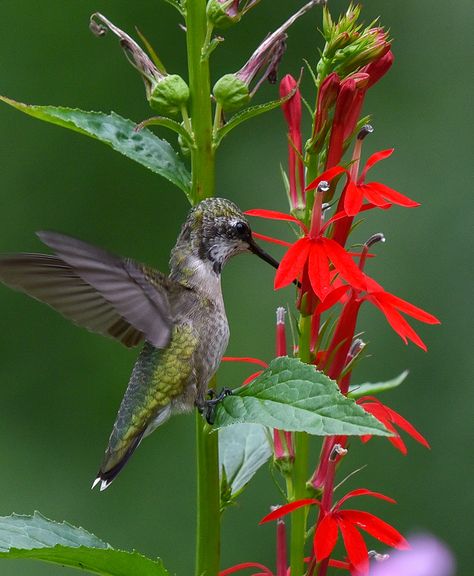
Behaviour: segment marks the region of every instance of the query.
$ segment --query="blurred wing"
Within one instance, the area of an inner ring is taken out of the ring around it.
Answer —
[[[154,346],[160,348],[165,347],[170,340],[171,328],[170,309],[165,286],[158,283],[152,284],[141,266],[129,260],[123,260],[105,251],[73,238],[52,232],[40,232],[39,237],[56,252],[59,257],[39,254],[28,254],[8,255],[0,257],[0,280],[48,304],[76,323],[89,329],[115,338],[127,346],[134,346],[144,338]]]
[[[83,281],[71,267],[57,257],[39,254],[15,254],[0,256],[0,280],[7,285],[23,292],[47,304],[78,325],[107,336],[112,336],[128,347],[136,346],[143,338],[143,333],[134,328],[90,285]]]

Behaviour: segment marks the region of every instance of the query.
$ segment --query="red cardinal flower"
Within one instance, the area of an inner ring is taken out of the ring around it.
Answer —
[[[369,75],[365,73],[355,73],[342,81],[340,87],[337,97],[329,144],[326,168],[331,168],[339,163],[344,153],[344,144],[346,140],[353,132],[356,126],[357,122],[368,86],[369,80]]]
[[[427,448],[431,448],[428,442],[415,427],[399,414],[381,402],[376,398],[371,396],[368,396],[357,399],[357,404],[361,405],[364,409],[384,424],[385,427],[394,434],[387,438],[391,444],[403,454],[407,454],[407,449],[405,444],[399,434],[394,425],[396,425],[407,433],[415,440]],[[366,435],[359,438],[365,443],[371,439],[372,435]]]
[[[364,275],[354,262],[351,255],[337,242],[323,236],[324,231],[333,220],[329,220],[323,227],[313,227],[309,231],[299,220],[292,216],[277,212],[266,210],[251,210],[246,212],[247,215],[258,216],[266,218],[291,221],[300,226],[306,235],[291,246],[281,261],[275,277],[274,285],[275,289],[283,288],[297,279],[304,278],[307,271],[311,287],[320,300],[324,300],[331,288],[331,264],[340,276],[351,286],[359,290],[365,290]],[[326,171],[322,174],[308,186],[307,191],[316,188],[322,181],[329,181],[344,172],[344,168],[337,166]]]
[[[382,494],[365,489],[358,489],[350,492],[342,498],[323,516],[316,529],[313,542],[314,552],[317,560],[321,561],[329,557],[335,548],[340,531],[342,536],[348,559],[351,565],[351,575],[356,576],[368,576],[369,555],[366,544],[359,530],[363,530],[375,538],[389,546],[399,549],[406,549],[410,546],[405,539],[396,529],[373,514],[364,511],[354,510],[341,510],[341,506],[350,498],[361,496],[371,496],[395,504],[394,500]],[[303,506],[312,505],[322,506],[320,501],[315,499],[304,499],[284,505],[275,510],[263,518],[260,524],[277,519]]]
[[[281,80],[280,87],[280,96],[283,98],[293,92],[295,93],[289,100],[282,104],[282,108],[288,127],[288,150],[289,194],[292,209],[297,208],[304,207],[305,203],[304,190],[304,167],[302,158],[301,111],[301,97],[297,82],[291,75],[287,75]]]
[[[364,274],[366,289],[366,293],[357,289],[353,289],[344,307],[358,308],[361,301],[369,301],[383,312],[387,321],[393,329],[402,339],[407,344],[409,339],[426,352],[427,348],[419,336],[402,315],[402,313],[428,324],[439,324],[440,322],[435,316],[408,302],[384,290],[382,286]],[[348,286],[340,286],[327,295],[327,297],[319,307],[319,312],[321,313],[329,308],[345,296],[350,287]],[[354,319],[354,314],[351,314],[349,318]]]
[[[344,198],[344,211],[349,216],[354,216],[359,213],[364,199],[371,204],[380,207],[388,207],[388,205],[395,204],[406,207],[416,207],[420,204],[387,186],[378,182],[372,182],[366,183],[365,179],[368,171],[378,162],[389,157],[393,153],[393,149],[388,149],[374,153],[369,157],[359,178],[355,182],[351,177],[347,170],[348,180],[343,192]]]

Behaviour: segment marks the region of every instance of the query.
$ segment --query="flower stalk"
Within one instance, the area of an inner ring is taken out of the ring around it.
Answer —
[[[195,145],[191,149],[192,186],[191,197],[194,203],[215,194],[215,153],[212,143],[212,113],[210,93],[210,81],[209,58],[203,54],[208,30],[205,0],[194,0],[186,2],[185,16],[188,63],[189,86],[191,95],[190,108],[191,112],[190,117]],[[217,576],[220,565],[220,497],[218,447],[218,432],[211,434],[211,430],[199,413],[196,413],[197,494],[197,514],[195,576]],[[209,387],[215,389],[217,380],[213,378]]]

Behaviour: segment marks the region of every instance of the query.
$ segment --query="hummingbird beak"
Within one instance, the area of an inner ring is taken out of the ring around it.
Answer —
[[[256,244],[252,236],[248,241],[249,246],[249,250],[263,260],[268,263],[276,269],[278,268],[280,263]],[[298,287],[302,287],[298,280],[294,280],[294,284]]]
[[[279,267],[279,262],[266,252],[259,246],[255,242],[252,237],[249,242],[249,250],[263,260],[268,263],[276,269]]]

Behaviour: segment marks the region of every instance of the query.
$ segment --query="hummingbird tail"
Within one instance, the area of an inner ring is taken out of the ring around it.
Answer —
[[[117,453],[111,454],[107,453],[103,463],[92,485],[91,489],[94,489],[100,482],[100,491],[107,489],[115,478],[123,468],[133,453],[140,443],[145,433],[145,430],[133,440],[124,453],[120,455],[120,459],[117,461]],[[111,462],[113,462],[112,467],[107,467]]]

